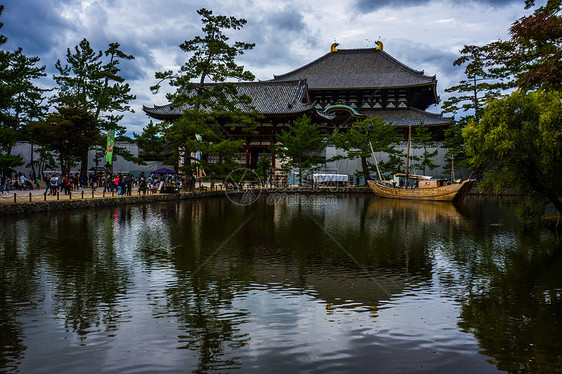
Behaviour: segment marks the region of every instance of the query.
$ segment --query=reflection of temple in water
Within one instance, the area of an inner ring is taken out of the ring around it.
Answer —
[[[243,283],[248,282],[300,290],[325,302],[328,314],[342,308],[363,308],[370,311],[375,318],[380,304],[403,291],[408,276],[408,258],[403,257],[404,247],[395,248],[380,238],[376,228],[368,224],[361,227],[360,222],[368,212],[369,202],[372,198],[369,194],[366,199],[338,199],[330,204],[265,204],[259,209],[264,209],[263,217],[257,214],[208,265],[212,279],[235,279]],[[370,263],[361,257],[368,252],[384,259],[391,258],[393,268],[383,270],[376,264],[377,258]],[[414,267],[418,272],[427,274],[427,270]],[[267,244],[256,248],[256,242]],[[341,207],[350,203],[349,210]],[[326,232],[333,233],[335,237],[330,237]],[[342,215],[342,209],[349,214]],[[361,247],[351,248],[360,243]]]

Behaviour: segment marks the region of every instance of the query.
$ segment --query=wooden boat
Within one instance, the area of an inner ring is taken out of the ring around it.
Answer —
[[[474,184],[474,180],[471,179],[460,182],[433,186],[433,182],[439,183],[443,180],[427,180],[420,182],[418,186],[414,188],[410,188],[398,187],[389,182],[379,181],[368,181],[368,185],[377,196],[388,198],[414,200],[447,201],[459,202],[464,199]]]
[[[431,179],[431,177],[409,174],[409,161],[411,134],[411,126],[409,126],[406,166],[406,174],[397,174],[394,176],[405,177],[405,187],[398,187],[395,183],[383,181],[373,149],[371,144],[371,151],[377,170],[379,181],[367,181],[370,188],[376,195],[385,198],[412,200],[459,202],[464,199],[472,187],[475,181],[470,179],[464,181],[447,183],[445,179]],[[409,179],[416,179],[416,186],[413,188],[409,188]],[[452,179],[454,174],[452,166]]]

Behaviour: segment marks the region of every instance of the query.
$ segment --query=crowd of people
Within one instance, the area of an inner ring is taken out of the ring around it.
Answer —
[[[45,190],[44,193],[48,195],[56,195],[61,192],[67,195],[84,188],[90,188],[94,193],[102,188],[104,193],[116,194],[121,196],[128,195],[132,195],[133,189],[143,194],[161,192],[167,191],[170,187],[179,189],[183,181],[177,176],[158,176],[150,174],[147,178],[143,172],[138,178],[130,174],[117,174],[110,176],[99,174],[91,174],[87,178],[81,177],[78,173],[69,175],[64,175],[55,173],[45,175],[42,181],[38,177],[34,178],[21,173],[10,175],[2,175],[0,181],[0,193],[3,194],[12,191],[39,190],[44,186]]]
[[[27,177],[22,173],[18,173],[13,175],[2,175],[0,178],[0,193],[8,193],[12,190],[17,191],[37,189],[41,188],[40,187],[40,181],[38,178],[32,179],[31,177]]]

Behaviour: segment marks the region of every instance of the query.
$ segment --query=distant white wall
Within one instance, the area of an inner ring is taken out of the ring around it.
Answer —
[[[360,159],[350,160],[346,159],[343,159],[326,163],[322,170],[329,173],[333,173],[353,175],[357,170],[361,170],[362,168]],[[446,164],[445,157],[447,149],[440,146],[441,145],[437,143],[435,147],[428,148],[428,152],[438,151],[437,155],[432,160],[439,166],[432,170],[426,169],[425,175],[432,176],[438,176],[451,175],[449,170],[444,171],[444,165]],[[333,146],[328,146],[326,149],[326,160],[337,155],[346,155],[346,152]],[[381,152],[374,152],[378,162],[388,160],[388,154]],[[410,156],[421,156],[425,150],[421,149],[415,149],[411,144],[410,151]],[[403,142],[396,146],[396,148],[402,151],[405,155],[407,151],[407,142]],[[410,172],[420,174],[424,174],[422,169],[415,170],[411,168]],[[462,176],[467,179],[466,171],[465,169]],[[368,162],[373,163],[372,158],[368,158]],[[455,177],[461,177],[461,175],[457,175],[455,171]],[[405,165],[405,156],[402,158]]]
[[[156,170],[163,167],[174,168],[169,165],[165,165],[161,162],[153,161],[149,162],[145,165],[140,165],[126,160],[121,156],[114,154],[113,165],[113,169],[115,173],[121,173],[138,172],[143,171],[148,172]],[[20,167],[15,168],[17,172],[22,172],[26,174],[31,173],[31,167],[25,166],[31,162],[31,145],[26,142],[21,142],[16,144],[16,146],[12,148],[12,155],[21,155],[24,160],[24,165]],[[96,153],[100,155],[97,166],[102,168],[105,164],[105,149],[100,149],[98,150],[90,150],[89,155],[88,170],[96,166]],[[127,149],[132,154],[138,158],[138,145],[126,142],[116,142],[116,146]],[[80,168],[80,162],[72,169],[72,173],[79,172]],[[34,146],[34,161],[40,156],[37,152],[37,146]],[[58,166],[53,170],[48,170],[48,172],[60,172],[60,168]]]

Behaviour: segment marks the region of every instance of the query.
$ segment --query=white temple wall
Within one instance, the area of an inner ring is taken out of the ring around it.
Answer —
[[[332,173],[354,175],[356,171],[362,171],[361,159],[350,160],[346,159],[341,159],[333,162],[328,162],[322,167],[321,171],[328,173]],[[446,163],[445,156],[447,149],[438,144],[433,147],[429,147],[428,152],[438,151],[437,155],[431,160],[439,166],[432,170],[426,169],[425,175],[440,177],[438,176],[450,175],[450,170],[443,170]],[[333,145],[329,145],[326,149],[326,160],[336,156],[345,156],[346,152],[340,149],[336,149]],[[423,148],[415,149],[411,144],[410,151],[410,156],[421,156],[424,152]],[[388,160],[388,155],[383,152],[374,152],[378,162],[384,161]],[[402,142],[395,147],[400,150],[406,155],[407,151],[407,142]],[[459,177],[468,178],[467,171],[463,170],[459,176],[455,171],[455,178]],[[411,168],[409,172],[417,174],[424,174],[423,170]],[[372,158],[368,158],[368,162],[373,163]],[[405,155],[402,159],[405,165]],[[410,164],[415,163],[411,159]]]
[[[140,165],[126,160],[121,156],[114,154],[113,163],[113,169],[114,173],[139,173],[142,171],[148,173],[163,167],[171,167],[159,161],[149,161],[144,165]],[[27,167],[31,160],[31,144],[24,142],[19,142],[12,149],[12,155],[22,155],[25,164],[14,169],[18,172],[21,172],[27,175],[31,174],[31,167]],[[88,165],[88,171],[92,168],[96,167],[96,154],[100,155],[97,165],[100,168],[105,165],[105,149],[100,148],[97,150],[90,150],[88,156],[89,160]],[[138,145],[126,142],[116,142],[116,146],[127,149],[132,154],[138,158]],[[46,170],[45,173],[60,173],[60,166],[57,164],[54,170]],[[80,170],[80,163],[79,163],[71,169],[71,173],[78,173]],[[39,155],[37,151],[38,146],[34,145],[34,160],[38,159]]]

